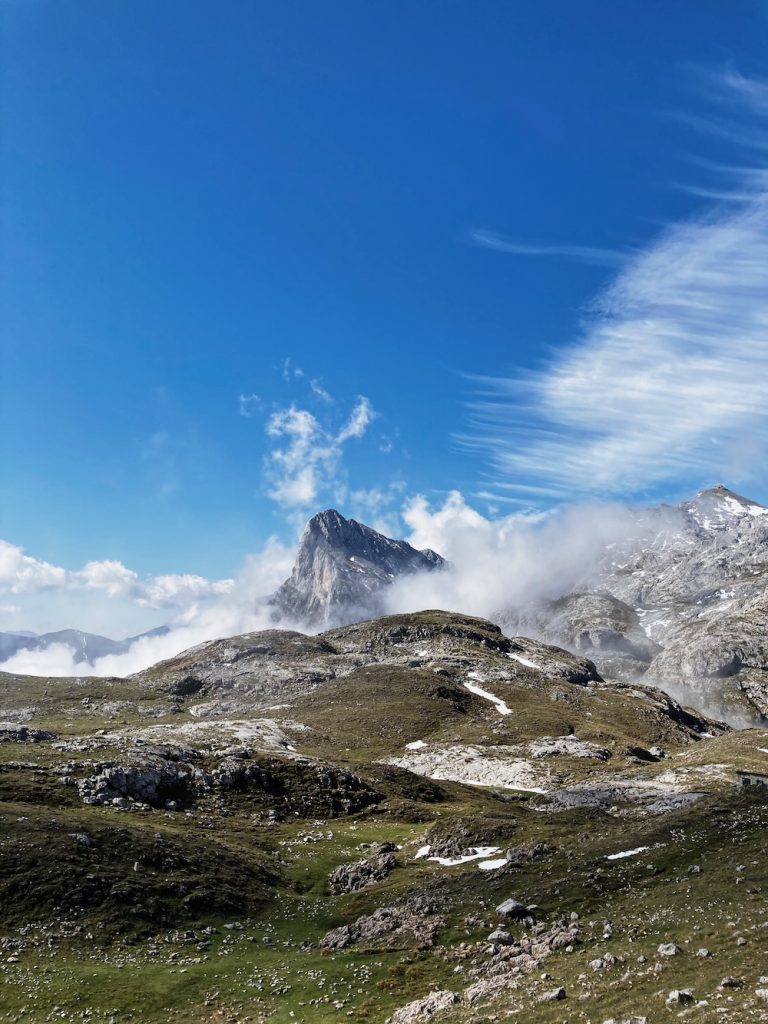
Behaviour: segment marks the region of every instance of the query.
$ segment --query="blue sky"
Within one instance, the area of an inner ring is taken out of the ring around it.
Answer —
[[[722,478],[765,501],[763,386],[766,340],[765,118],[768,113],[768,5],[764,2],[471,2],[184,3],[3,0],[2,16],[2,492],[0,538],[35,559],[74,571],[88,562],[120,562],[141,577],[180,573],[222,579],[274,534],[288,545],[305,515],[328,505],[397,531],[404,502],[419,493],[438,506],[453,489],[487,517],[583,497],[676,498]],[[722,399],[742,394],[744,382],[756,383],[752,401]]]

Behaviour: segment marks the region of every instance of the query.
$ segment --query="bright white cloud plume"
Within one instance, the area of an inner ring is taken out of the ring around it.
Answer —
[[[768,451],[768,177],[765,171],[751,172],[739,194],[696,220],[669,228],[651,246],[631,257],[596,305],[596,313],[575,345],[560,351],[542,370],[508,379],[486,379],[480,382],[481,394],[472,406],[473,428],[465,442],[489,453],[492,464],[513,493],[529,495],[531,485],[551,496],[627,493],[671,479],[679,483],[749,479]],[[768,86],[731,75],[721,79],[720,86],[737,92],[755,114],[768,112]]]
[[[362,396],[357,401],[346,423],[336,432],[329,429],[312,413],[293,404],[288,408],[275,411],[267,422],[266,431],[268,436],[277,442],[277,447],[267,456],[266,471],[270,486],[269,495],[284,507],[305,508],[315,503],[320,495],[341,487],[340,467],[343,445],[352,439],[360,439],[376,414],[368,399]]]
[[[541,600],[554,598],[584,585],[591,577],[609,545],[638,533],[638,516],[622,505],[609,503],[587,503],[546,513],[521,513],[489,520],[467,504],[460,492],[453,492],[436,508],[420,495],[408,502],[402,514],[411,531],[408,541],[415,547],[435,549],[450,562],[450,571],[402,577],[386,592],[390,611],[414,611],[426,608],[440,608],[493,618],[503,609],[530,606]],[[670,525],[679,521],[679,513],[670,509]]]

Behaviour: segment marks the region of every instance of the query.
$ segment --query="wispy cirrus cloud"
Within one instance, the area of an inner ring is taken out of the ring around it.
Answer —
[[[607,266],[616,266],[626,261],[627,254],[618,250],[587,246],[566,244],[552,245],[536,244],[513,239],[487,229],[476,229],[470,232],[470,241],[479,246],[514,255],[525,256],[545,256],[563,258],[591,264]]]
[[[631,256],[595,304],[593,313],[576,342],[561,350],[541,369],[508,378],[486,378],[478,381],[478,395],[470,405],[471,429],[462,441],[487,453],[506,490],[530,501],[532,487],[551,497],[626,493],[664,482],[709,482],[723,476],[732,481],[747,480],[761,467],[768,448],[768,177],[760,167],[741,177],[740,187],[696,219],[669,227],[651,245]],[[768,113],[768,86],[730,73],[717,79],[717,87],[739,100],[752,116]],[[754,127],[740,141],[753,150]],[[768,141],[762,121],[761,138]]]

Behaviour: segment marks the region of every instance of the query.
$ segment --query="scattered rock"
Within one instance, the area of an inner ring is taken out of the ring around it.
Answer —
[[[459,1001],[458,996],[450,990],[434,991],[427,996],[409,1003],[399,1009],[388,1019],[387,1024],[419,1024],[423,1021],[428,1021],[445,1010],[449,1009]]]
[[[540,1001],[544,1002],[549,1001],[557,1001],[566,999],[566,991],[564,987],[561,986],[542,994]]]
[[[663,943],[658,946],[657,953],[662,956],[669,957],[679,955],[682,951],[680,947],[673,943]]]
[[[352,945],[359,944],[383,949],[390,948],[409,942],[420,948],[429,948],[435,944],[439,929],[444,923],[444,918],[439,912],[440,907],[437,901],[424,896],[409,896],[395,904],[379,908],[369,915],[362,916],[352,923],[329,931],[321,940],[320,945],[322,949],[342,949]]]
[[[329,885],[332,892],[337,895],[359,891],[371,885],[384,880],[397,866],[397,862],[392,854],[388,852],[380,852],[372,857],[351,863],[340,865],[329,875]],[[389,846],[393,844],[382,844]]]
[[[32,743],[56,739],[56,734],[49,731],[34,728],[15,722],[0,722],[0,742],[6,741],[11,742],[30,742]]]
[[[672,1008],[679,1006],[684,1006],[693,1004],[695,1000],[691,989],[683,989],[681,990],[673,990],[669,992],[665,1002],[667,1007]]]

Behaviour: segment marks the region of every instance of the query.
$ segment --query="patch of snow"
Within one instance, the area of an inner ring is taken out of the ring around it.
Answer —
[[[464,686],[474,694],[487,700],[494,704],[501,715],[509,715],[513,713],[504,701],[493,694],[469,682],[465,682]]]
[[[495,870],[504,866],[508,863],[505,857],[500,859],[481,861],[478,865],[478,869],[485,871]]]
[[[475,847],[473,853],[457,857],[444,857],[436,856],[428,857],[427,859],[445,866],[456,866],[476,860],[484,859],[499,852],[499,847]],[[502,863],[506,863],[505,859]]]
[[[428,745],[424,740],[417,740],[406,744],[406,749],[411,750],[416,750],[424,748]]]
[[[631,850],[623,851],[609,855],[605,858],[612,861],[632,857],[649,849],[649,846],[641,846]]]
[[[768,748],[765,748],[759,747],[756,749],[760,752],[762,752],[768,754]]]
[[[529,668],[541,671],[540,667],[538,665],[522,656],[509,652],[507,656],[512,659]]]
[[[420,859],[425,857],[429,854],[431,847],[430,845],[421,846],[415,855],[415,859]]]
[[[738,516],[748,515],[754,517],[758,517],[768,513],[768,508],[763,507],[752,503],[742,503],[729,496],[722,501],[731,515]]]

